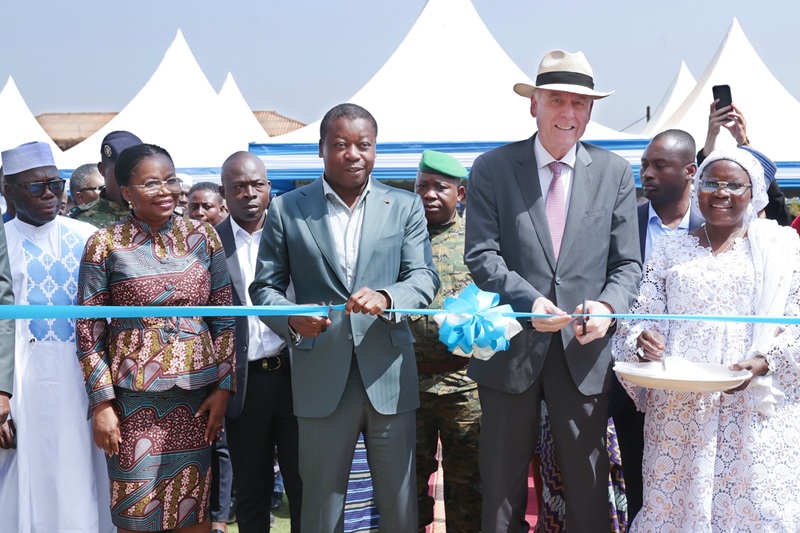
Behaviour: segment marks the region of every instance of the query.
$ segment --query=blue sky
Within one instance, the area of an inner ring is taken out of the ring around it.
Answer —
[[[211,84],[218,90],[230,70],[253,110],[272,109],[307,123],[319,118],[328,108],[351,97],[382,66],[402,40],[425,4],[425,0],[346,0],[342,1],[310,0],[211,1],[207,0],[29,0],[4,3],[0,41],[0,84],[11,74],[34,114],[46,112],[119,111],[147,81],[180,27]],[[672,0],[668,2],[621,0],[607,1],[473,0],[474,6],[499,43],[526,73],[533,77],[540,58],[548,49],[584,50],[594,69],[597,89],[616,89],[616,93],[595,107],[593,119],[619,130],[644,115],[645,105],[657,106],[683,59],[698,79],[722,40],[734,16],[770,70],[796,98],[800,96],[800,70],[796,66],[800,2],[785,0],[770,2]],[[468,80],[453,80],[454,87]]]

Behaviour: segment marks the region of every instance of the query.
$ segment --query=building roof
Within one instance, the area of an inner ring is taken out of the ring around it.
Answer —
[[[111,112],[105,113],[79,112],[77,113],[43,113],[35,117],[37,121],[57,146],[64,150],[76,145],[90,136],[114,118],[118,114]],[[274,111],[253,111],[255,118],[268,135],[272,136],[284,134],[306,126],[301,122],[282,115]]]
[[[274,111],[268,111],[253,111],[255,117],[270,137],[282,135],[301,128],[306,124],[296,120],[282,115]]]
[[[115,117],[118,113],[79,112],[81,113],[42,113],[35,118],[54,142],[63,150],[70,148],[82,141],[97,131]]]

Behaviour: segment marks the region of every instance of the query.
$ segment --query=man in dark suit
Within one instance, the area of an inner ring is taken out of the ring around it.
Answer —
[[[695,143],[691,135],[682,130],[672,129],[660,133],[653,138],[646,148],[641,158],[640,179],[644,195],[648,201],[638,206],[639,241],[642,261],[646,262],[654,243],[663,236],[676,233],[685,233],[700,226],[703,222],[702,216],[691,209],[691,184],[697,169],[694,159]],[[609,395],[609,414],[613,417],[619,443],[628,507],[628,524],[632,522],[642,505],[642,469],[644,414],[636,410],[633,402],[614,375]]]
[[[298,303],[346,304],[345,311],[331,311],[328,317],[262,317],[267,326],[285,339],[293,340],[292,371],[295,414],[298,418],[300,439],[300,468],[304,486],[302,512],[303,530],[318,533],[341,532],[348,473],[359,432],[364,434],[382,532],[408,533],[417,529],[417,505],[415,475],[415,413],[419,400],[413,338],[406,319],[395,314],[383,315],[384,309],[425,309],[433,299],[440,283],[432,260],[424,209],[419,196],[382,184],[370,176],[375,158],[377,123],[368,111],[354,104],[341,104],[328,111],[320,125],[319,154],[324,163],[324,175],[314,182],[275,199],[267,215],[254,281],[249,288],[254,304],[287,305],[286,290],[292,280]]]
[[[610,95],[593,90],[592,70],[583,54],[556,50],[546,54],[540,65],[535,86],[516,84],[515,92],[531,99],[531,114],[536,118],[538,133],[529,139],[500,147],[476,158],[469,180],[465,259],[479,288],[500,294],[500,301],[518,310],[552,315],[548,318],[537,318],[511,340],[510,350],[496,353],[490,360],[470,362],[469,375],[478,382],[483,415],[480,448],[480,473],[484,486],[483,533],[494,533],[516,528],[524,518],[528,468],[538,437],[541,400],[547,403],[557,459],[561,468],[566,505],[566,526],[570,532],[597,532],[609,529],[608,486],[609,465],[606,446],[609,389],[611,382],[611,319],[591,316],[582,328],[567,312],[601,314],[627,311],[636,291],[641,272],[637,241],[635,186],[630,165],[614,154],[579,141],[590,119],[594,100]]]
[[[273,457],[276,444],[290,509],[292,533],[299,533],[302,487],[298,465],[298,436],[297,421],[292,411],[291,370],[286,342],[270,330],[256,317],[239,317],[236,322],[236,371],[238,392],[229,402],[226,417],[228,439],[234,475],[238,489],[237,522],[241,533],[270,531],[269,511],[273,492]],[[216,226],[225,250],[233,288],[234,305],[251,305],[247,288],[255,275],[256,261],[271,191],[264,164],[258,157],[248,152],[235,152],[222,165],[220,193],[227,203],[230,216]]]

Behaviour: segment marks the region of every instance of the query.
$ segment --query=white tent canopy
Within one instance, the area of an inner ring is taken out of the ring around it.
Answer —
[[[800,104],[772,74],[753,48],[735,17],[725,38],[694,89],[684,102],[664,124],[663,128],[677,128],[685,130],[692,134],[700,148],[705,141],[712,95],[712,86],[724,84],[730,85],[734,104],[741,110],[747,122],[747,132],[753,147],[762,151],[775,161],[800,161],[800,149],[795,138],[787,132],[787,125],[800,123]],[[717,147],[735,144],[733,137],[723,130],[717,140]]]
[[[678,72],[664,97],[654,112],[649,122],[646,123],[641,133],[643,136],[651,137],[665,129],[663,125],[675,112],[691,93],[697,84],[696,80],[692,75],[684,61],[682,61]]]
[[[236,118],[239,124],[240,132],[240,136],[243,136],[251,142],[266,142],[269,136],[262,126],[254,116],[250,107],[243,96],[232,74],[228,72],[227,76],[219,93],[219,97],[222,103],[224,112],[230,116]],[[240,149],[246,151],[246,145]]]
[[[62,158],[62,151],[52,140],[38,122],[30,110],[19,91],[12,77],[10,75],[0,94],[0,147],[0,151],[7,150],[28,142],[39,141],[49,143],[58,166]]]
[[[529,112],[530,102],[511,91],[516,82],[532,83],[530,79],[501,48],[481,19],[470,0],[428,0],[416,22],[397,49],[370,81],[348,101],[369,109],[379,124],[379,142],[458,142],[511,141],[529,137],[536,130],[535,122]],[[269,140],[275,143],[316,143],[319,139],[319,121],[295,131]],[[593,122],[587,128],[584,139],[623,139],[637,137],[612,130]]]
[[[252,127],[253,115],[249,110],[232,113],[230,105],[225,105],[202,71],[179,29],[177,34],[158,67],[147,83],[116,117],[87,139],[65,152],[65,166],[72,169],[84,163],[98,161],[102,139],[113,130],[129,130],[145,142],[160,145],[169,151],[177,167],[186,168],[218,168],[228,155],[238,150],[246,150],[249,142],[269,138],[262,128],[260,136]]]

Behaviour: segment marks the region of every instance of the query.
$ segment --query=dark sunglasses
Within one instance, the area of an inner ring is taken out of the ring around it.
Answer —
[[[30,183],[23,183],[13,182],[14,185],[26,188],[32,197],[41,197],[44,193],[46,188],[49,188],[52,193],[57,196],[61,195],[65,189],[66,179],[54,179],[46,181]]]
[[[91,187],[87,187],[79,189],[80,192],[89,191],[101,191],[105,189],[105,185],[100,185],[102,186]]]

